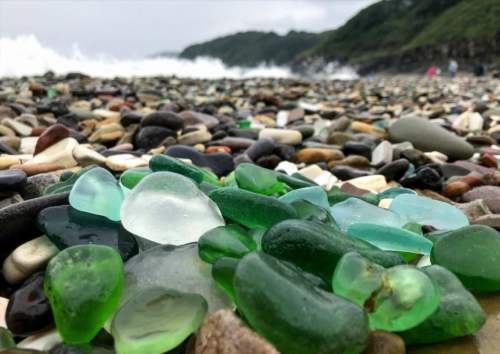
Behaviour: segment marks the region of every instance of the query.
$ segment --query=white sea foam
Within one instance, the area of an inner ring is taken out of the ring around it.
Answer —
[[[194,60],[189,60],[170,57],[134,59],[118,59],[107,56],[90,57],[82,53],[75,44],[70,55],[65,55],[53,49],[43,45],[34,35],[22,35],[14,38],[4,37],[0,38],[0,77],[17,77],[27,75],[39,75],[51,70],[58,74],[64,74],[70,72],[80,72],[88,75],[100,77],[113,77],[120,76],[124,77],[157,76],[161,75],[166,76],[174,75],[178,77],[215,79],[222,78],[235,78],[264,77],[281,78],[294,77],[289,68],[281,66],[269,66],[263,65],[253,68],[227,67],[221,60],[212,58],[198,58]],[[352,79],[355,73],[346,69],[338,74],[328,75],[332,79]]]

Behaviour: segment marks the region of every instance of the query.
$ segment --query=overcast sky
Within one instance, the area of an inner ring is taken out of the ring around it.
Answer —
[[[246,30],[272,30],[282,34],[292,30],[321,31],[338,27],[363,8],[378,0],[196,0],[136,1],[114,0],[87,1],[82,0],[0,0],[0,37],[14,37],[24,34],[33,34],[45,45],[64,53],[69,53],[74,44],[78,44],[82,52],[89,55],[105,54],[121,58],[139,57],[163,51],[178,51],[191,44],[204,41],[218,36]]]

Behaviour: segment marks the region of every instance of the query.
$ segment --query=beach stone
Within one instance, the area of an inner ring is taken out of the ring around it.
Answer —
[[[192,125],[201,124],[205,125],[208,129],[212,129],[219,125],[219,120],[213,116],[206,114],[198,112],[192,111],[183,111],[178,114],[182,119],[185,126]]]
[[[367,346],[361,354],[405,354],[406,352],[405,343],[401,337],[396,334],[384,331],[376,330],[370,332],[370,337],[369,337]]]
[[[463,199],[468,202],[473,201],[478,199],[482,199],[493,213],[496,214],[500,213],[500,187],[496,186],[480,186],[473,189],[463,195]]]
[[[479,225],[472,225],[448,232],[443,235],[438,237],[432,250],[431,259],[432,264],[438,264],[446,268],[451,271],[461,280],[465,287],[474,292],[497,292],[500,288],[500,275],[498,271],[500,248],[500,234],[495,230],[487,226]]]
[[[141,124],[142,127],[153,126],[158,126],[170,129],[170,130],[175,131],[182,129],[184,124],[183,118],[177,114],[171,111],[158,111],[149,114],[142,119]]]
[[[387,185],[386,178],[382,175],[369,175],[371,176],[366,176],[354,178],[347,181],[349,183],[353,185],[358,188],[365,189],[369,191],[376,192],[381,192]]]
[[[212,139],[212,135],[205,129],[206,130],[201,129],[196,131],[187,133],[180,136],[179,135],[178,142],[180,144],[191,145],[195,145],[201,143],[205,143],[211,140]]]
[[[393,148],[391,143],[385,140],[379,144],[373,151],[371,155],[372,155],[371,161],[373,165],[386,164],[390,163],[392,161],[393,157]]]
[[[36,271],[44,267],[53,256],[59,251],[55,245],[45,236],[40,236],[17,247],[4,261],[2,271],[7,282],[11,284],[17,284],[23,281]]]
[[[73,156],[80,166],[85,167],[92,164],[103,165],[106,163],[106,158],[102,155],[94,150],[82,145],[79,145],[74,148],[73,152]]]
[[[160,244],[168,244],[179,245],[197,241],[202,234],[215,227],[224,225],[224,221],[217,205],[208,198],[197,186],[192,180],[179,174],[168,172],[157,172],[143,178],[127,197],[121,208],[121,218],[124,228],[135,235]],[[196,220],[195,224],[189,221]]]
[[[196,331],[203,321],[207,310],[207,303],[203,297],[197,294],[184,293],[173,290],[167,290],[160,288],[150,288],[138,293],[122,306],[114,315],[111,327],[111,332],[113,336],[115,349],[118,354],[138,354],[142,353],[159,354],[166,352],[178,346],[192,333]]]
[[[76,167],[77,163],[73,157],[73,150],[79,143],[73,138],[68,137],[68,138],[63,139],[52,145],[48,147],[30,160],[25,164],[32,164],[53,163],[58,164],[66,168]]]
[[[28,176],[33,176],[38,174],[52,172],[66,168],[64,166],[58,163],[30,163],[30,164],[26,163],[24,164],[14,165],[9,168],[12,169],[22,171]]]
[[[164,127],[158,126],[146,126],[142,127],[136,135],[134,141],[134,145],[138,148],[148,150],[156,147],[160,145],[166,138],[171,137],[177,137],[174,131],[170,129]]]
[[[120,123],[123,127],[127,127],[133,124],[140,124],[142,119],[142,117],[140,114],[132,112],[131,112],[124,114],[120,119]]]
[[[30,136],[33,128],[25,124],[14,120],[10,118],[6,118],[1,121],[3,125],[13,130],[18,134],[22,136]]]
[[[27,177],[26,173],[20,170],[5,170],[0,172],[0,192],[10,192],[17,191],[21,190],[27,181]]]
[[[54,124],[44,131],[39,137],[36,143],[34,150],[33,155],[37,155],[38,154],[52,145],[70,136],[70,130],[65,126],[61,124]]]
[[[225,176],[234,170],[235,165],[232,156],[226,153],[217,153],[205,154],[201,153],[192,147],[180,145],[172,145],[167,148],[164,154],[173,157],[187,159],[191,160],[194,165],[201,167],[208,167],[218,176]]]
[[[352,134],[344,132],[336,131],[335,131],[328,135],[326,142],[329,144],[333,144],[342,146],[353,139],[354,138]]]
[[[43,190],[47,187],[58,182],[59,180],[59,174],[52,172],[43,173],[28,177],[26,184],[22,187],[21,193],[24,199],[29,199],[36,198],[42,195]]]
[[[14,156],[10,155],[0,155],[0,170],[6,169],[13,165],[20,164],[21,161],[20,161],[19,157]]]
[[[405,174],[408,170],[410,163],[405,159],[399,159],[386,164],[376,171],[376,175],[377,174],[385,176],[386,180],[389,181],[393,180],[396,181],[400,180]]]
[[[15,193],[10,196],[5,198],[0,199],[0,209],[24,201],[23,197],[18,193]]]
[[[302,136],[299,132],[294,130],[284,129],[265,128],[260,131],[259,135],[259,139],[270,138],[275,142],[279,144],[285,144],[294,145],[299,144],[302,140]]]
[[[180,246],[162,245],[151,248],[130,259],[125,265],[125,286],[121,302],[124,303],[141,291],[150,288],[159,287],[176,290],[181,292],[198,294],[204,297],[208,304],[208,313],[212,313],[220,309],[233,307],[232,302],[216,284],[211,275],[211,265],[201,260],[198,255],[198,247],[196,243],[191,243]]]
[[[133,168],[144,167],[148,165],[148,161],[142,158],[137,157],[131,154],[118,154],[107,157],[104,161],[107,167],[114,171],[121,172],[125,171],[128,169]]]
[[[36,137],[24,137],[24,138],[12,140],[12,141],[3,141],[10,143],[10,145],[19,150],[20,153],[25,154],[33,154],[38,140],[40,138]]]
[[[99,142],[105,143],[106,142],[114,141],[119,139],[123,136],[125,131],[123,127],[118,123],[112,123],[110,124],[102,125],[96,130],[88,137],[88,141],[92,143]]]
[[[278,354],[279,352],[268,342],[249,328],[230,310],[220,310],[207,317],[202,326],[196,335],[195,354]]]
[[[38,354],[46,354],[52,348],[56,345],[62,343],[63,340],[56,329],[52,329],[35,334],[25,338],[17,344],[16,350],[19,350],[19,352],[14,352],[11,354]]]
[[[472,223],[476,224],[485,225],[496,229],[500,229],[500,214],[487,214],[489,215],[485,215],[475,218]]]
[[[115,221],[120,220],[120,210],[124,197],[118,182],[110,172],[100,167],[96,167],[88,171],[79,178],[72,187],[69,197],[70,205],[74,208],[87,213],[104,216],[109,219]]]
[[[348,141],[343,145],[342,150],[343,151],[345,155],[357,155],[362,156],[368,159],[371,159],[372,153],[372,149],[369,145],[359,142],[352,141]]]
[[[25,201],[0,209],[0,225],[3,225],[0,229],[0,241],[5,251],[16,247],[24,242],[40,235],[36,223],[36,217],[40,211],[48,207],[64,204],[68,203],[68,199],[69,193],[60,193],[51,195],[39,197]]]
[[[37,220],[38,226],[47,236],[51,243],[61,250],[70,247],[78,245],[95,244],[107,246],[114,248],[121,256],[124,262],[139,252],[139,250],[137,242],[133,234],[124,229],[121,223],[110,220],[104,217],[79,211],[67,205],[51,207],[42,210],[39,214]]]
[[[336,166],[331,169],[331,173],[341,180],[344,181],[370,175],[371,174],[367,171],[358,169],[348,166],[344,166],[340,165],[341,166]]]
[[[477,218],[482,216],[491,214],[491,211],[486,204],[482,199],[477,199],[473,201],[465,203],[457,203],[455,206],[463,212],[467,217],[471,223]]]
[[[450,198],[457,197],[462,195],[471,189],[471,188],[467,183],[460,181],[455,181],[448,183],[442,190],[442,194]]]
[[[5,320],[6,310],[8,306],[9,299],[2,297],[0,297],[0,328],[7,328]],[[3,348],[0,348],[0,352],[2,349]]]
[[[44,292],[43,286],[44,282],[44,277],[43,273],[37,273],[32,276],[23,283],[21,287],[12,294],[7,308],[6,317],[7,326],[14,335],[21,336],[28,336],[42,331],[53,325],[53,318],[50,306],[47,297]]]
[[[124,280],[123,263],[121,258],[115,250],[109,247],[98,245],[80,245],[63,250],[49,262],[45,276],[44,289],[50,303],[58,331],[65,343],[72,344],[87,343],[94,338],[109,317],[116,309],[119,303]]]
[[[344,154],[341,151],[332,149],[311,148],[307,148],[301,150],[296,153],[296,157],[298,161],[303,163],[312,164],[320,162],[327,162],[331,160],[339,160],[344,158]]]
[[[472,156],[474,151],[472,146],[456,135],[435,124],[423,118],[405,118],[397,121],[389,127],[389,134],[392,142],[397,142],[410,141],[416,148],[425,151],[438,151],[443,153],[453,160],[467,159]]]

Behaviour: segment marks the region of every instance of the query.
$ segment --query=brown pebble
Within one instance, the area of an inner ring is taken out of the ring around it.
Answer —
[[[229,153],[230,155],[231,151],[230,147],[224,146],[208,146],[206,150],[207,153],[218,153],[222,152]]]
[[[342,152],[338,150],[331,149],[317,148],[306,148],[301,150],[296,153],[296,157],[298,161],[308,164],[311,164],[321,162],[327,162],[333,160],[339,160],[345,158]]]
[[[280,354],[270,343],[246,326],[243,323],[231,310],[219,310],[206,318],[202,326],[196,335],[195,354]]]
[[[388,332],[376,330],[371,332],[370,335],[367,347],[365,349],[361,354],[405,354],[406,352],[405,344],[402,338],[395,334]]]
[[[485,153],[480,156],[479,160],[483,165],[488,167],[497,168],[498,164],[498,163],[495,157],[492,155],[488,153]]]
[[[62,169],[64,169],[64,166],[54,163],[41,163],[37,164],[19,164],[11,166],[10,169],[18,169],[23,171],[29,176],[37,175],[37,174],[50,172]]]
[[[35,127],[32,129],[31,136],[39,136],[43,134],[47,129],[48,128],[42,127]]]
[[[346,182],[342,184],[340,190],[343,192],[351,194],[358,196],[362,196],[361,195],[371,192],[368,190],[362,189],[357,187],[350,183]]]
[[[43,132],[38,139],[35,148],[34,152],[34,156],[38,154],[46,149],[50,146],[58,142],[63,139],[67,138],[70,134],[70,130],[62,124],[55,124],[50,127]]]
[[[462,181],[454,181],[449,183],[443,188],[442,192],[445,196],[450,198],[457,197],[462,195],[471,189],[471,186],[470,186],[466,183]]]

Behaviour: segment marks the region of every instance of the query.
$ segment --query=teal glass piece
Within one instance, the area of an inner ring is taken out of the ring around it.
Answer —
[[[406,188],[390,188],[378,194],[380,200],[383,199],[390,198],[392,199],[400,195],[405,194],[411,194],[416,195],[416,192],[410,189]]]
[[[330,208],[326,192],[323,188],[318,186],[309,187],[293,190],[282,196],[278,199],[289,204],[295,201],[300,200],[305,200],[320,207],[325,208]]]
[[[433,246],[432,242],[422,236],[404,229],[381,225],[360,223],[350,225],[347,230],[348,235],[368,242],[383,250],[390,251],[416,253],[425,255],[429,255]]]
[[[57,194],[57,193],[70,192],[73,186],[78,179],[87,172],[92,169],[97,168],[97,165],[90,165],[74,173],[69,175],[65,175],[65,177],[61,176],[60,181],[57,183],[48,186],[43,190],[42,195]]]
[[[184,162],[179,159],[175,158],[165,155],[155,155],[150,159],[149,164],[150,169],[154,172],[160,172],[160,171],[177,173],[189,178],[196,182],[198,185],[204,179],[203,177],[204,175],[200,168],[197,167]]]
[[[342,202],[333,205],[330,209],[331,214],[341,229],[345,231],[350,225],[358,223],[365,223],[389,226],[400,228],[406,223],[405,220],[395,213],[390,210],[380,208],[357,198],[350,198]]]
[[[335,221],[331,215],[328,209],[320,207],[308,201],[304,200],[298,200],[291,203],[297,212],[299,218],[306,220],[315,221],[329,225],[339,229]]]
[[[457,229],[469,225],[469,221],[462,211],[450,204],[429,198],[410,194],[404,194],[395,198],[390,205],[389,209],[393,211],[409,222],[417,223],[423,225],[430,225],[438,229],[451,230]]]
[[[214,263],[219,258],[224,256],[237,258],[241,258],[248,253],[256,250],[257,246],[254,240],[243,228],[235,224],[231,224],[233,225],[221,226],[211,229],[203,234],[198,241],[199,257],[207,263]]]
[[[233,282],[236,268],[240,260],[241,259],[229,257],[221,257],[216,259],[212,266],[212,276],[217,285],[234,301],[235,299],[235,294]]]
[[[388,331],[404,331],[414,327],[422,322],[436,311],[440,302],[440,294],[438,289],[434,282],[422,271],[412,266],[404,265],[400,265],[391,268],[385,271],[382,278],[382,287],[374,293],[365,306],[369,313],[370,328]]]
[[[250,163],[242,163],[235,169],[235,178],[239,187],[246,190],[257,193],[267,195],[271,195],[281,193],[285,191],[286,185],[278,181],[276,174],[274,171],[266,169]]]
[[[111,220],[116,221],[120,220],[120,210],[124,197],[122,190],[114,176],[108,171],[100,167],[96,167],[88,171],[76,181],[71,190],[69,197],[69,202],[72,207],[78,210],[92,214],[104,216]]]
[[[146,167],[143,167],[139,168],[132,168],[125,171],[124,171],[120,177],[120,184],[129,190],[133,189],[143,178],[152,173],[152,170]]]
[[[338,262],[333,276],[332,285],[333,292],[337,295],[341,296],[363,307],[365,303],[370,297],[372,293],[382,286],[382,276],[385,270],[383,267],[368,260],[355,252],[351,252],[344,255]]]
[[[341,191],[338,187],[334,187],[327,193],[329,204],[333,206],[334,205],[345,201],[350,198],[354,198],[359,199],[367,203],[377,206],[379,202],[379,196],[373,193],[367,193],[361,196],[359,196]]]

